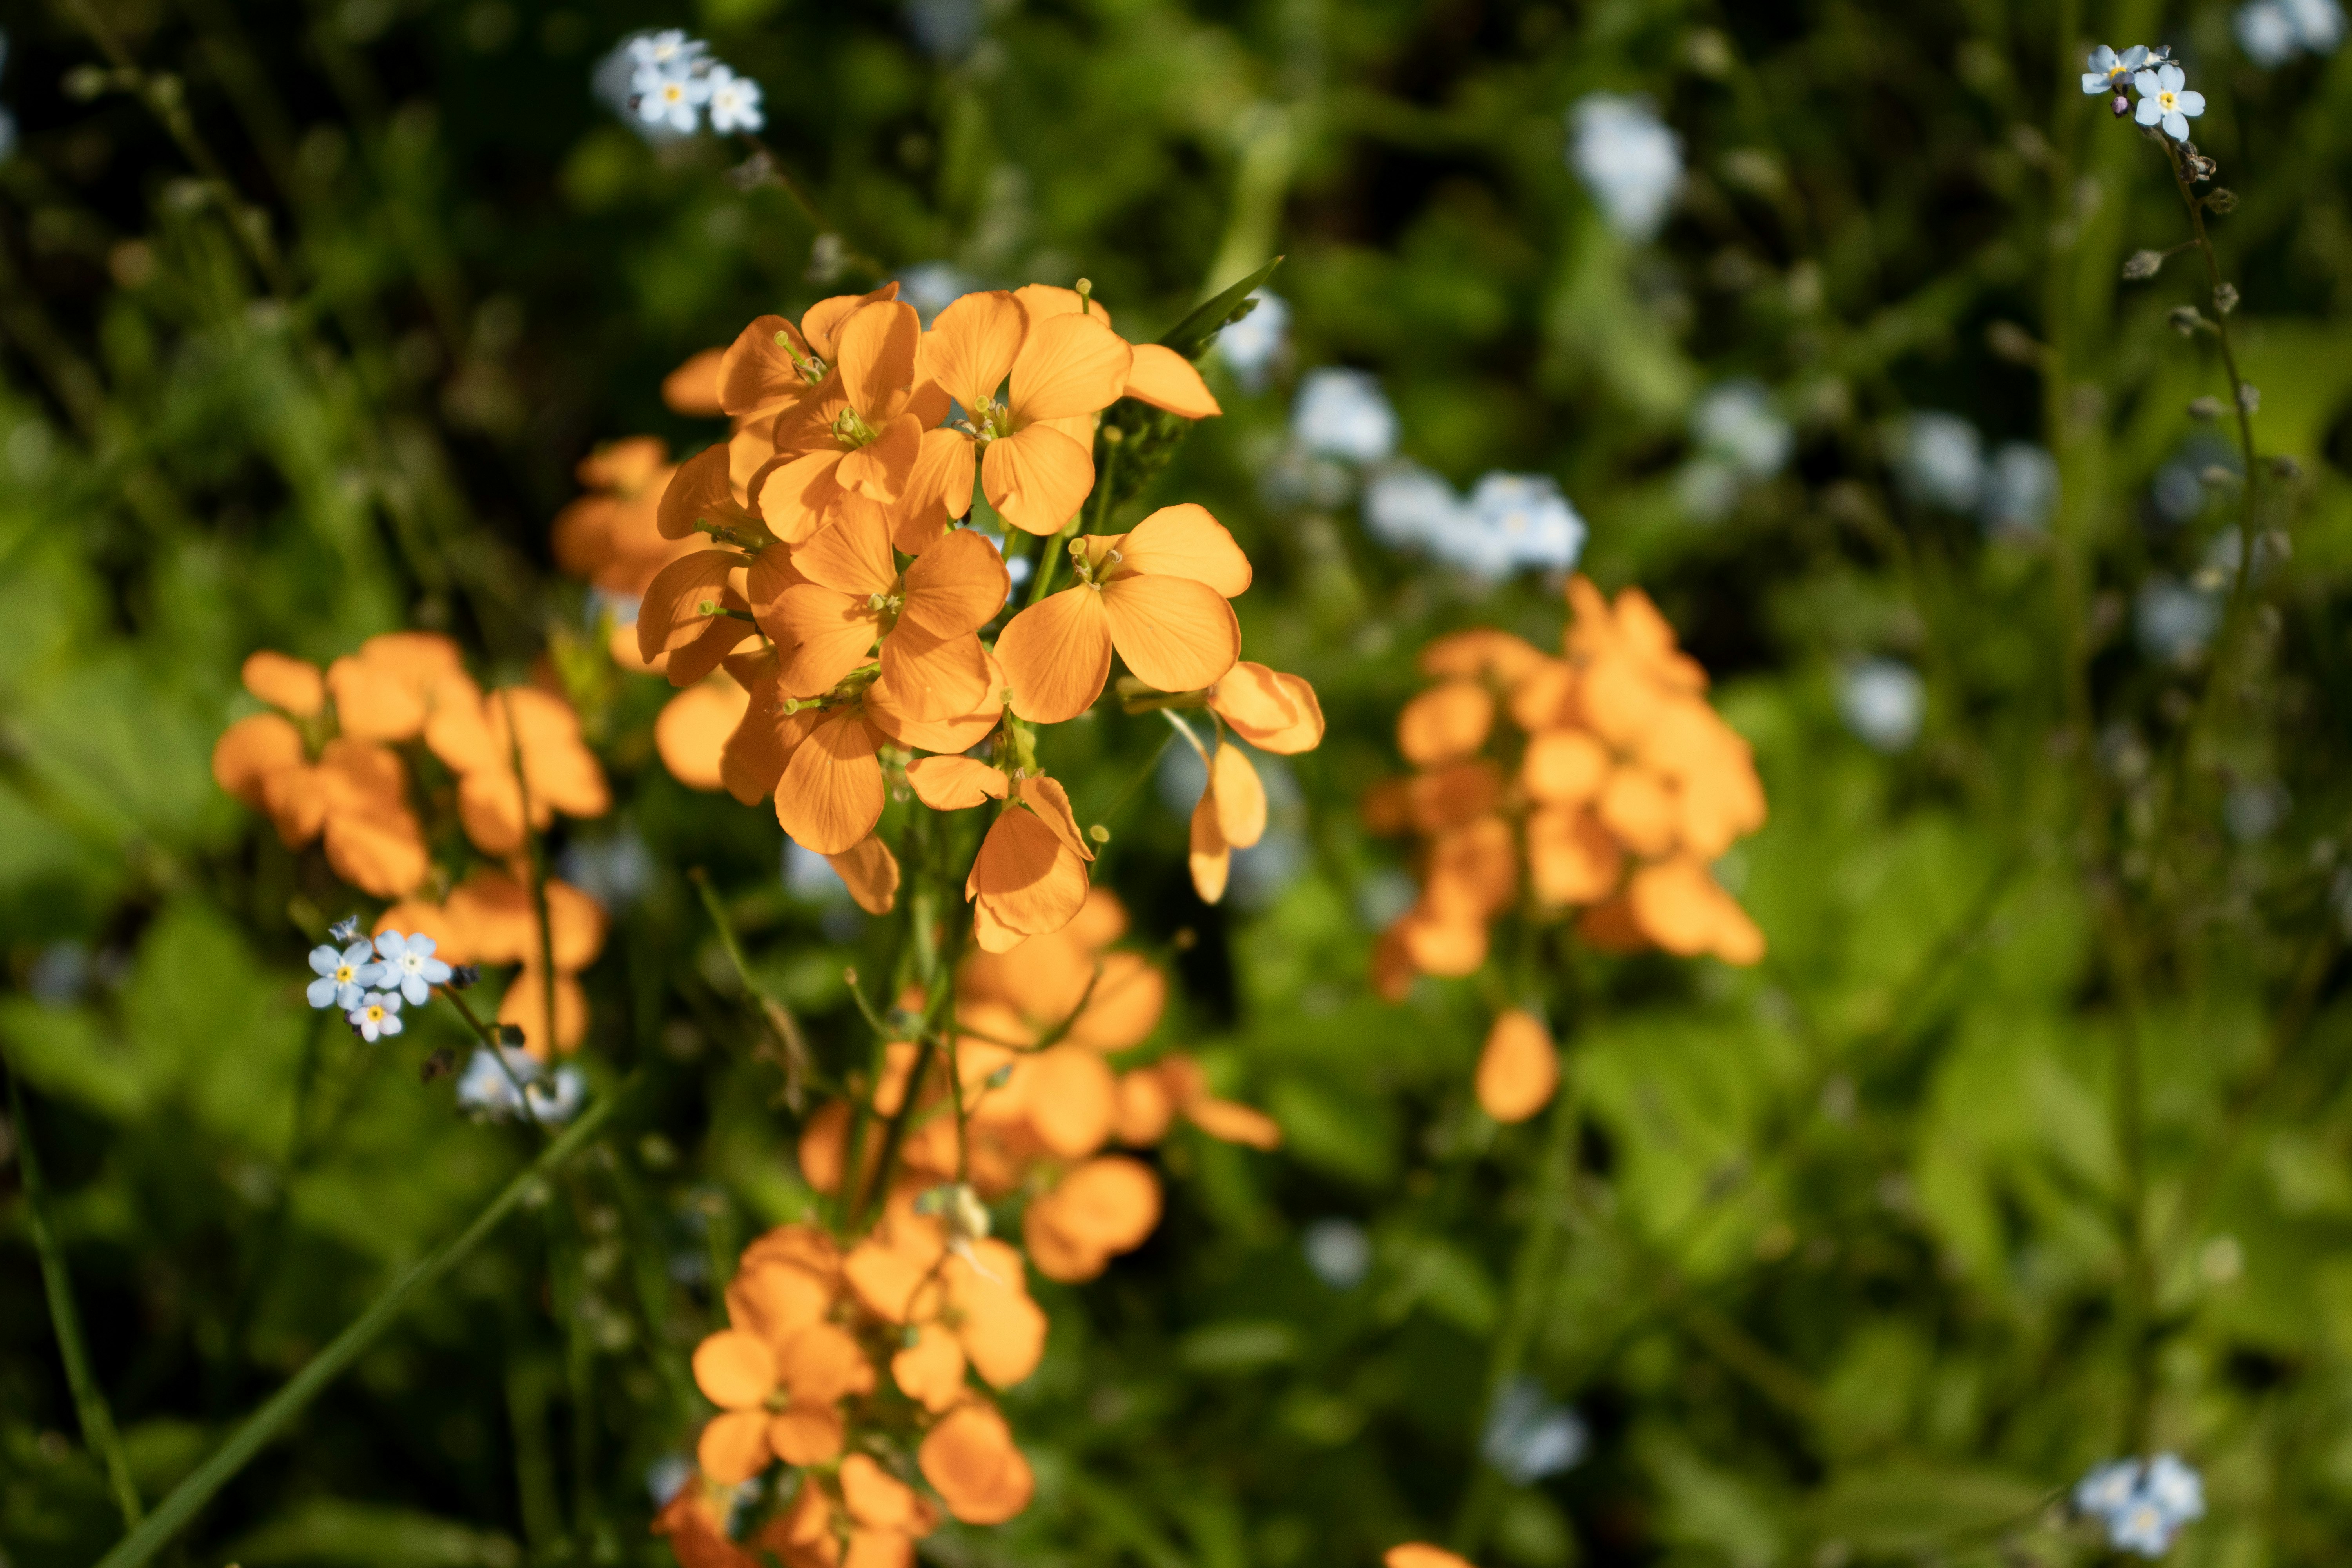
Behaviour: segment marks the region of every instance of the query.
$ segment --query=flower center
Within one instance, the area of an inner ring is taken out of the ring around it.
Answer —
[[[1007,405],[991,397],[968,411],[962,427],[982,444],[1012,434],[1012,417]]]
[[[887,594],[877,593],[869,595],[866,604],[867,609],[879,616],[881,635],[887,636],[903,611],[905,595],[902,584]]]
[[[369,1022],[381,1022],[384,1016],[384,1011],[381,1005],[371,1005],[366,1010],[366,1016]]]
[[[348,983],[352,981],[355,972],[352,966],[348,964],[339,965],[335,972],[335,978],[338,983]]]
[[[878,435],[855,408],[845,407],[830,426],[835,438],[852,449],[866,447],[878,439]]]
[[[2160,91],[2157,96],[2161,109],[2168,113],[2175,111],[2177,101],[2177,95],[2170,91]]]

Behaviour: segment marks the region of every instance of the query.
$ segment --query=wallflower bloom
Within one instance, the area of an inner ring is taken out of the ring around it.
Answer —
[[[1222,900],[1229,877],[1232,850],[1255,846],[1264,835],[1268,816],[1265,792],[1245,752],[1236,745],[1223,743],[1209,756],[1205,784],[1191,820],[1188,864],[1196,892],[1206,904]]]
[[[880,673],[920,718],[946,718],[971,711],[987,694],[990,672],[976,633],[1003,605],[1011,586],[1000,554],[979,534],[959,530],[922,553],[902,574],[896,566],[886,522],[877,514],[847,514],[793,553],[793,568],[808,580],[786,588],[762,621],[780,646],[793,648],[779,678],[784,691],[794,697],[818,697],[869,661],[878,640]]]
[[[2166,133],[2178,142],[2187,142],[2189,133],[2189,120],[2202,115],[2206,100],[2201,93],[2185,89],[2185,74],[2179,66],[2168,63],[2153,70],[2140,69],[2132,79],[2140,96],[2134,113],[2137,122],[2144,127],[2160,124]]]
[[[317,946],[309,955],[309,963],[319,977],[309,984],[306,994],[310,1006],[321,1009],[332,1006],[348,1013],[362,1006],[364,989],[381,984],[383,968],[374,961],[374,949],[369,942],[355,942],[341,953],[332,945]]]
[[[899,500],[913,475],[925,432],[946,414],[946,397],[935,388],[916,384],[918,345],[923,335],[914,307],[893,299],[870,300],[857,307],[839,330],[838,360],[809,394],[779,412],[774,424],[775,470],[752,488],[769,527],[785,542],[798,544],[845,511],[881,515],[880,509]]]
[[[1139,680],[1161,691],[1192,691],[1211,686],[1234,667],[1240,647],[1239,626],[1227,601],[1248,589],[1251,565],[1225,529],[1198,504],[1183,503],[1156,510],[1124,535],[1078,537],[1069,548],[1081,582],[1023,610],[1005,628],[995,647],[1011,684],[1013,711],[1034,723],[1063,722],[1089,708],[1107,684],[1114,648]]]

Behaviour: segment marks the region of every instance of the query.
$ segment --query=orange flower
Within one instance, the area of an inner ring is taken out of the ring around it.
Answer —
[[[379,917],[373,930],[422,932],[435,938],[437,955],[448,962],[518,964],[500,1000],[499,1020],[523,1028],[526,1048],[541,1060],[577,1048],[585,1037],[590,1014],[585,994],[574,975],[594,961],[604,941],[608,921],[602,907],[587,893],[552,878],[544,884],[555,976],[553,1026],[550,1029],[539,921],[527,887],[507,872],[481,868],[453,891],[444,904],[409,898],[391,906]]]
[[[873,302],[896,300],[898,285],[893,280],[869,294],[836,296],[818,301],[805,312],[798,327],[777,315],[762,315],[746,326],[719,359],[716,394],[720,410],[738,418],[750,418],[803,400],[826,380],[840,352],[838,331],[859,308]]]
[[[822,695],[871,659],[878,639],[881,672],[913,713],[928,719],[967,713],[986,696],[990,673],[976,633],[1003,605],[1011,584],[1002,558],[985,538],[958,530],[922,554],[902,574],[897,568],[887,527],[877,512],[851,512],[794,551],[791,564],[806,581],[786,588],[762,622],[781,647],[793,649],[779,676],[784,691],[796,699]]]
[[[1096,482],[1091,450],[1095,416],[1120,396],[1134,354],[1097,313],[1032,310],[1023,299],[1000,290],[967,294],[942,310],[922,340],[917,375],[961,406],[966,420],[923,437],[925,500],[934,497],[948,516],[961,517],[970,504],[976,458],[982,486],[992,506],[1015,526],[1042,536],[1056,532],[1076,512]]]
[[[1108,949],[1125,933],[1128,918],[1115,893],[1095,885],[1076,916],[1055,932],[1038,935],[1003,953],[976,952],[967,955],[958,973],[958,1016],[1003,1044],[1033,1046],[1053,1031],[1070,1043],[1100,1051],[1120,1051],[1140,1044],[1152,1033],[1165,1008],[1168,983],[1160,968],[1139,953]],[[909,766],[909,779],[924,799],[919,773],[968,758],[932,758]]]
[[[1459,1555],[1431,1544],[1421,1542],[1409,1542],[1391,1547],[1383,1554],[1384,1568],[1473,1568],[1472,1564]]]
[[[838,331],[839,362],[818,386],[778,415],[772,434],[778,465],[758,493],[776,535],[796,544],[846,510],[881,517],[881,509],[899,500],[914,473],[925,430],[946,416],[946,396],[932,387],[917,385],[917,357],[922,327],[911,304],[879,300],[857,307]]]
[[[727,742],[743,721],[751,699],[745,688],[731,679],[712,679],[677,692],[665,706],[655,723],[656,748],[668,772],[681,783],[698,791],[715,792],[725,786],[724,753]]]
[[[1267,805],[1264,786],[1244,752],[1232,742],[1219,743],[1209,763],[1204,787],[1190,823],[1189,867],[1195,889],[1204,903],[1220,902],[1228,879],[1232,849],[1251,847],[1260,840],[1266,826]]]
[[[957,1520],[971,1524],[999,1524],[1023,1512],[1034,1492],[1034,1477],[1030,1466],[1014,1444],[1008,1426],[993,1407],[976,1400],[957,1407],[932,1426],[917,1451],[920,1469]]]
[[[270,650],[258,650],[247,658],[241,669],[241,681],[250,694],[299,719],[314,719],[323,710],[326,696],[325,679],[316,666]]]
[[[645,589],[635,630],[636,651],[644,667],[663,670],[675,687],[688,687],[703,679],[742,643],[758,635],[738,574],[748,572],[745,557],[733,550],[701,550],[671,560]]]
[[[459,776],[458,810],[468,837],[487,855],[509,855],[524,845],[526,815],[530,827],[544,831],[557,811],[576,818],[593,818],[611,809],[611,796],[602,768],[584,743],[578,717],[563,699],[534,687],[508,687],[483,697],[468,684],[461,695],[450,689],[425,727],[426,744]]]
[[[267,811],[289,848],[299,848],[324,836],[328,864],[348,883],[377,897],[397,898],[423,884],[431,869],[422,828],[405,802],[406,770],[398,753],[371,741],[341,736],[325,742],[315,764],[310,761],[302,731],[281,714],[265,712],[236,721],[216,742],[211,763],[216,784],[248,805]],[[247,689],[320,714],[326,685],[315,668],[280,655],[262,653],[246,661]]]
[[[1490,1029],[1475,1072],[1475,1088],[1481,1108],[1496,1121],[1507,1124],[1526,1121],[1549,1102],[1558,1087],[1559,1073],[1557,1049],[1544,1024],[1531,1013],[1517,1008],[1499,1014]]]
[[[1185,503],[1156,510],[1124,535],[1078,537],[1069,547],[1081,583],[1025,608],[1005,627],[995,647],[1012,686],[1012,708],[1022,718],[1039,723],[1063,722],[1089,708],[1107,683],[1114,648],[1141,682],[1163,691],[1192,691],[1216,684],[1235,664],[1241,641],[1238,623],[1227,601],[1248,589],[1251,566],[1227,531],[1199,505]]]
[[[1041,1273],[1060,1282],[1077,1282],[1100,1275],[1111,1257],[1138,1247],[1157,1225],[1162,1205],[1158,1181],[1149,1167],[1127,1156],[1105,1154],[1072,1168],[1053,1190],[1032,1202],[1023,1215],[1023,1236],[1030,1257]]]
[[[658,529],[659,501],[676,468],[667,462],[665,445],[656,437],[637,436],[600,447],[581,461],[574,472],[588,493],[568,503],[558,514],[551,529],[551,547],[562,570],[613,595],[640,595],[663,566],[691,547],[686,541],[665,538]]]
[[[974,904],[974,939],[982,951],[1003,953],[1032,936],[1053,932],[1066,925],[1085,903],[1087,887],[1086,866],[1095,856],[1076,825],[1065,790],[1053,779],[1041,774],[1010,778],[1002,797],[1005,802],[987,833],[967,879],[967,900]]]
[[[1192,420],[1219,415],[1223,411],[1195,367],[1174,351],[1156,343],[1130,343],[1132,361],[1119,394]],[[1100,300],[1074,289],[1031,283],[1013,293],[1033,323],[1063,315],[1091,315],[1111,327],[1111,315]]]
[[[444,701],[462,702],[477,689],[464,671],[460,652],[452,639],[436,634],[398,632],[368,638],[356,653],[334,660],[326,672],[326,685],[334,698],[339,728],[345,736],[395,742],[415,738]]]
[[[1168,1093],[1172,1107],[1204,1133],[1218,1140],[1268,1151],[1278,1147],[1283,1140],[1279,1126],[1271,1118],[1250,1107],[1218,1098],[1211,1092],[1206,1074],[1195,1061],[1181,1054],[1163,1057],[1153,1070]],[[1149,1142],[1126,1137],[1122,1132],[1122,1142]],[[1140,1073],[1127,1075],[1131,1080]]]

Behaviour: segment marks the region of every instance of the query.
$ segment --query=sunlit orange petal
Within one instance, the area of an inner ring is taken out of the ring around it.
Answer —
[[[841,328],[861,307],[873,302],[897,300],[900,288],[894,279],[868,293],[835,296],[819,300],[805,311],[801,321],[801,333],[815,353],[830,361],[841,357]]]
[[[728,740],[743,721],[750,703],[749,694],[732,680],[721,679],[706,682],[676,694],[665,706],[655,724],[656,747],[666,767],[677,781],[696,790],[716,791],[723,787],[723,754]]]
[[[722,1485],[730,1485],[751,1479],[766,1468],[770,1457],[767,1433],[769,1418],[762,1410],[746,1409],[725,1411],[707,1424],[697,1444],[697,1459],[703,1475]]]
[[[871,831],[885,805],[885,785],[873,732],[856,710],[848,709],[822,722],[794,752],[777,787],[775,804],[779,822],[796,842],[820,854],[841,854],[852,848]]]
[[[213,778],[223,790],[257,807],[264,804],[263,781],[272,773],[301,765],[306,758],[300,731],[278,713],[252,714],[231,724],[216,742],[212,757]]]
[[[1474,1568],[1471,1563],[1454,1553],[1427,1543],[1409,1542],[1390,1548],[1383,1557],[1384,1568]]]
[[[1643,856],[1660,855],[1673,847],[1677,838],[1681,815],[1675,791],[1665,780],[1642,767],[1619,767],[1612,772],[1601,789],[1596,807],[1600,819],[1630,852]]]
[[[1522,780],[1530,796],[1555,805],[1578,805],[1598,796],[1612,766],[1609,753],[1597,739],[1583,730],[1553,730],[1530,737],[1522,763]]]
[[[845,1436],[844,1425],[838,1411],[827,1405],[795,1403],[769,1419],[766,1434],[769,1447],[786,1464],[804,1466],[826,1463],[840,1456]]]
[[[685,646],[709,630],[710,616],[701,606],[718,603],[733,570],[744,564],[743,557],[732,551],[710,550],[686,555],[666,566],[647,587],[636,622],[639,656],[648,662],[659,655]]]
[[[959,810],[977,805],[990,798],[1003,799],[1007,793],[1007,779],[1001,771],[976,759],[960,756],[927,756],[909,763],[906,771],[909,784],[924,805],[935,810]]]
[[[1588,811],[1572,807],[1545,807],[1530,814],[1526,828],[1530,882],[1538,900],[1551,906],[1591,903],[1604,898],[1614,889],[1622,871],[1622,854],[1617,843]]]
[[[869,914],[881,915],[891,911],[900,879],[899,865],[887,845],[877,836],[870,833],[848,852],[827,856],[827,859],[848,889],[854,901]]]
[[[998,1412],[983,1404],[968,1404],[949,1413],[930,1428],[918,1450],[922,1473],[958,1521],[971,1524],[997,1524],[1016,1516],[1027,1507],[1035,1487],[1029,1463],[1014,1445],[1010,1430]]]
[[[968,879],[967,894],[1002,927],[1024,936],[1053,931],[1066,923],[1085,902],[1087,884],[1085,863],[1067,850],[1048,826],[1031,812],[1015,807],[1003,809],[990,829]],[[989,951],[1004,951],[982,942]]]
[[[909,566],[904,579],[905,603],[901,625],[912,624],[943,638],[979,630],[1003,606],[1010,589],[1009,574],[996,548],[979,534],[961,529],[943,539]]]
[[[916,311],[910,304],[893,300],[870,302],[857,309],[839,331],[839,352],[835,358],[850,406],[870,418],[912,383],[921,327]]]
[[[982,487],[990,502],[1009,522],[1033,534],[1055,534],[1077,512],[1095,485],[1095,471],[1088,447],[1051,425],[1034,424],[988,444],[981,464]]]
[[[844,677],[869,662],[881,618],[864,597],[808,583],[787,589],[778,602],[772,618],[790,634],[792,650],[780,668],[777,679],[784,693],[794,698],[818,697],[831,690]]]
[[[1038,774],[1019,781],[1013,787],[1013,795],[1030,807],[1068,851],[1082,859],[1091,861],[1095,857],[1084,836],[1079,831],[1065,787],[1048,776]]]
[[[1194,503],[1181,503],[1154,510],[1120,540],[1118,547],[1124,563],[1121,571],[1186,578],[1203,583],[1229,599],[1245,592],[1252,581],[1252,566],[1228,531],[1203,508]]]
[[[726,1410],[751,1409],[761,1405],[779,1383],[774,1354],[767,1343],[753,1334],[730,1328],[705,1337],[693,1354],[692,1368],[697,1384],[712,1403]]]
[[[1229,604],[1213,587],[1186,577],[1121,574],[1103,588],[1099,595],[1112,641],[1123,661],[1141,681],[1162,691],[1186,691],[1204,688],[1217,681],[1235,662],[1241,639],[1238,623]]]
[[[1424,766],[1450,762],[1474,753],[1483,745],[1492,727],[1496,704],[1486,687],[1465,680],[1451,680],[1419,694],[1405,706],[1398,720],[1398,748],[1408,760]]]
[[[1023,424],[1093,414],[1108,406],[1119,396],[1131,367],[1132,351],[1097,314],[1061,315],[1032,322],[1011,368],[1008,405],[1015,420]]]
[[[1107,683],[1114,641],[1103,594],[1083,584],[1050,595],[1016,615],[998,637],[995,652],[1012,686],[1011,705],[1015,714],[1033,722],[1054,723],[1067,721],[1092,705]],[[1209,595],[1222,609],[1224,601]]]
[[[881,673],[908,717],[924,721],[950,721],[970,712],[984,701],[990,689],[990,672],[983,649],[975,633],[963,632],[939,638],[921,627],[902,623],[883,641],[880,656]]]
[[[906,491],[913,475],[922,445],[922,427],[917,416],[908,413],[889,421],[877,433],[875,441],[844,457],[836,471],[837,481],[845,489],[877,502],[897,502]]]
[[[663,538],[675,540],[689,538],[706,525],[725,527],[751,521],[750,515],[735,499],[728,442],[709,447],[680,464],[664,490],[657,511],[657,530]]]
[[[1226,842],[1238,849],[1258,844],[1267,822],[1267,804],[1264,786],[1243,748],[1229,743],[1217,748],[1211,770],[1211,788],[1215,796],[1220,832]]]
[[[664,403],[675,412],[688,416],[714,416],[722,413],[719,375],[727,350],[713,348],[696,353],[665,377],[660,388]]]
[[[735,1330],[752,1334],[773,1351],[801,1329],[824,1320],[833,1301],[834,1288],[826,1274],[802,1262],[783,1258],[753,1258],[747,1249],[746,1258],[724,1291],[730,1322]]]
[[[902,1530],[915,1521],[918,1502],[912,1489],[887,1473],[868,1455],[858,1453],[848,1456],[842,1463],[838,1474],[845,1509],[858,1523],[875,1529]]]
[[[1159,1071],[1147,1068],[1122,1074],[1119,1079],[1115,1129],[1118,1142],[1132,1146],[1146,1146],[1156,1142],[1165,1134],[1176,1110],[1175,1100]]]
[[[934,1413],[947,1409],[963,1397],[966,1359],[961,1343],[940,1325],[933,1324],[913,1331],[918,1336],[913,1343],[895,1353],[890,1363],[893,1379],[903,1393]]]
[[[951,1256],[942,1264],[941,1274],[952,1311],[961,1319],[956,1332],[973,1369],[994,1388],[1009,1388],[1028,1377],[1042,1358],[1048,1327],[1045,1314],[1026,1294],[1021,1254],[1000,1239],[985,1238],[970,1243],[969,1255]]]
[[[1206,904],[1219,903],[1228,884],[1232,847],[1223,835],[1213,791],[1204,791],[1191,816],[1188,833],[1188,868],[1197,896]]]
[[[766,313],[750,322],[719,358],[713,382],[719,410],[733,416],[748,414],[805,393],[809,385],[787,348],[807,357],[807,347],[797,328],[782,317]]]
[[[1261,1111],[1235,1102],[1205,1096],[1191,1100],[1181,1108],[1184,1117],[1209,1136],[1223,1142],[1267,1151],[1278,1148],[1283,1141],[1279,1124]]]
[[[314,664],[265,648],[247,657],[241,669],[241,680],[247,690],[258,699],[298,718],[313,718],[323,710],[327,693],[324,675]]]
[[[781,1381],[789,1388],[794,1401],[827,1405],[849,1394],[871,1392],[875,1384],[874,1371],[857,1340],[839,1325],[827,1322],[810,1326],[793,1334],[777,1359]]]
[[[1194,366],[1172,350],[1159,344],[1133,344],[1133,357],[1122,395],[1194,420],[1222,414],[1222,409]]]
[[[1064,1159],[1076,1159],[1094,1152],[1110,1137],[1115,1115],[1116,1083],[1113,1072],[1098,1055],[1081,1047],[1062,1044],[1030,1059],[1029,1121],[1046,1150]]]
[[[1239,661],[1211,689],[1210,704],[1242,738],[1259,750],[1280,754],[1294,754],[1314,749],[1321,741],[1326,724],[1313,688],[1301,677],[1278,672],[1248,661]]]
[[[967,293],[942,309],[919,343],[917,379],[935,382],[968,410],[982,407],[1003,384],[1021,348],[1027,324],[1026,314],[1009,292],[995,290]]]

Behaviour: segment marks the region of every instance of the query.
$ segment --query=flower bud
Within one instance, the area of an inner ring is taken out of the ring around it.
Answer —
[[[2201,202],[2206,210],[2216,215],[2225,215],[2234,210],[2239,201],[2236,193],[2227,188],[2218,188],[2205,195]]]
[[[2187,406],[2186,411],[2190,417],[2209,421],[2218,419],[2222,410],[2220,400],[2209,395],[2193,399]]]
[[[449,980],[446,983],[448,989],[455,991],[463,991],[478,984],[480,978],[480,971],[478,965],[469,963],[453,966]]]
[[[2122,268],[2122,278],[2128,281],[2144,280],[2157,276],[2166,258],[2162,253],[2146,248],[2136,251],[2127,258]]]
[[[2213,298],[2218,314],[2225,316],[2232,312],[2240,301],[2240,293],[2235,285],[2224,281],[2215,289]]]
[[[2131,100],[2126,93],[2116,93],[2111,102],[2111,114],[2117,119],[2126,118],[2131,111]]]

